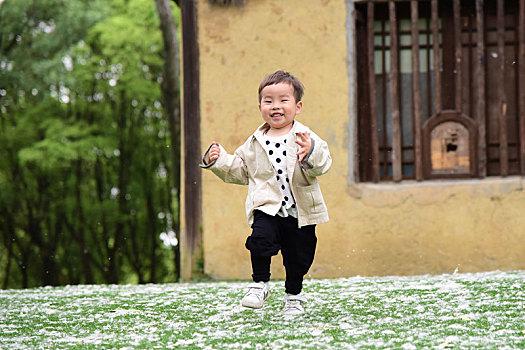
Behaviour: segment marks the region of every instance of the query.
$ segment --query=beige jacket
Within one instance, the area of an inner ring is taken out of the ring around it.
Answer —
[[[253,222],[253,213],[256,208],[270,215],[276,215],[281,208],[282,196],[277,181],[277,175],[263,146],[263,133],[269,128],[265,122],[233,154],[228,154],[220,144],[220,155],[218,159],[207,165],[204,160],[209,150],[203,155],[203,168],[208,168],[225,182],[250,186],[249,187],[245,205],[247,218],[250,226]],[[329,169],[332,162],[327,143],[303,124],[295,121],[286,143],[288,176],[291,182],[291,191],[295,199],[298,215],[298,226],[323,223],[329,220],[327,209],[316,177],[326,173]],[[304,162],[308,166],[298,163],[296,155],[300,146],[294,142],[298,139],[297,132],[308,132],[312,140],[312,148]]]

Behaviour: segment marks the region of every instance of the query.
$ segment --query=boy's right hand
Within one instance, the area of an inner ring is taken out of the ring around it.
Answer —
[[[220,154],[220,149],[216,142],[214,140],[210,149],[207,155],[206,160],[208,164],[219,158]]]

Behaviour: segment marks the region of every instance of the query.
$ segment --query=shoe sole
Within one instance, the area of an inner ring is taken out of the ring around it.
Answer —
[[[263,307],[265,301],[269,298],[270,294],[271,293],[268,293],[261,304],[254,304],[249,302],[245,302],[244,299],[241,303],[241,305],[244,307],[255,309],[259,309]]]
[[[286,313],[283,312],[283,316],[286,317],[294,317],[299,316],[304,314],[304,310],[303,312]]]

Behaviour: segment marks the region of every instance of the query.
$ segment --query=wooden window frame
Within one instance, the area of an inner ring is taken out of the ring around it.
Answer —
[[[467,178],[493,176],[525,175],[525,1],[498,0],[494,2],[479,0],[356,0],[355,4],[356,12],[356,29],[358,116],[358,170],[356,180],[361,182],[398,181],[413,179],[419,181],[438,178]],[[399,58],[401,50],[408,50],[406,44],[400,45],[399,19],[410,19],[410,34],[413,39],[425,33],[418,26],[418,21],[426,18],[431,27],[427,34],[426,49],[432,56],[427,62],[433,61],[426,80],[432,87],[426,89],[427,95],[422,95],[420,78],[421,70],[419,39],[411,41],[411,71],[420,74],[410,74],[412,87],[411,95],[413,132],[411,145],[404,145],[402,135],[407,116],[401,116],[400,67]],[[470,169],[469,173],[459,173],[451,169],[449,173],[433,172],[429,148],[432,129],[447,121],[459,123],[468,130]],[[377,86],[374,57],[377,53],[377,22],[379,18],[383,23],[380,32],[383,39],[382,55],[389,51],[390,64],[388,76],[383,66],[382,86]],[[494,72],[488,72],[489,48],[493,55],[497,56],[497,81],[502,85],[500,91],[486,84],[494,84]],[[506,97],[504,75],[511,70],[516,83],[511,92],[517,96]],[[505,65],[505,53],[512,47],[518,64],[513,68]],[[404,173],[403,152],[412,152],[414,157],[407,162],[414,169],[412,174]],[[509,15],[515,16],[516,28],[509,29],[505,22]],[[508,100],[513,101],[513,116],[508,117]],[[425,99],[432,102],[431,108],[422,105]],[[387,50],[384,44],[385,35],[390,39]],[[390,110],[388,116],[385,107],[388,98]],[[379,125],[383,127],[383,135],[377,132]],[[433,113],[422,113],[424,107]],[[388,33],[384,34],[385,26],[389,26]],[[497,37],[489,42],[489,35]],[[509,41],[509,33],[515,38]],[[497,156],[493,155],[497,146]],[[488,24],[489,20],[496,23]]]

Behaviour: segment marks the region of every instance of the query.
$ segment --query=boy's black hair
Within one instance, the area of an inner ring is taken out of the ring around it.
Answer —
[[[301,101],[304,91],[304,87],[302,83],[294,76],[288,72],[281,70],[276,71],[276,72],[269,74],[264,78],[260,84],[258,91],[258,100],[260,104],[262,98],[261,93],[264,87],[281,83],[287,83],[293,86],[294,92],[295,103]]]

